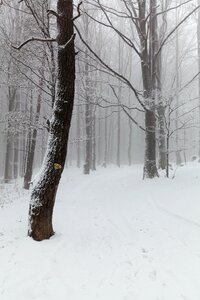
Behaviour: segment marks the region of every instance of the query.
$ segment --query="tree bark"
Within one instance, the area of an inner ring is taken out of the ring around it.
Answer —
[[[155,52],[156,48],[155,39],[156,24],[155,22],[156,4],[156,0],[150,0],[150,9],[151,13],[150,16],[149,51],[148,48],[148,42],[146,36],[145,12],[146,8],[145,5],[145,1],[141,2],[140,7],[139,16],[140,14],[140,25],[141,33],[140,40],[141,38],[142,57],[141,64],[143,81],[144,95],[146,109],[145,114],[145,130],[146,128],[145,137],[145,150],[144,171],[143,178],[153,178],[159,175],[158,174],[156,164],[156,129],[155,106],[155,81],[156,77],[155,60]]]
[[[158,135],[159,145],[158,143],[159,151],[159,168],[163,170],[165,170],[167,166],[167,151],[166,146],[167,148],[166,141],[167,136],[166,133],[166,129],[165,118],[166,108],[163,100],[162,93],[162,50],[161,48],[160,52],[157,57],[156,62],[156,75],[157,73],[156,80],[157,80],[158,104],[157,110],[158,116]],[[156,51],[159,49],[161,41],[162,41],[165,35],[166,31],[166,27],[167,22],[166,17],[166,12],[170,1],[166,0],[168,1],[163,1],[161,6],[162,14],[162,24],[160,28],[160,34],[158,39],[158,33],[156,30],[156,36],[157,44]],[[156,19],[156,27],[158,27],[158,22]]]
[[[145,114],[145,123],[146,133],[145,140],[146,144],[145,155],[144,174],[144,178],[153,178],[157,176],[158,176],[158,174],[156,164],[156,141],[155,130],[156,126],[155,111],[153,110],[148,110]]]
[[[29,212],[29,228],[28,235],[32,237],[35,240],[39,241],[50,238],[54,233],[52,223],[52,216],[57,190],[64,167],[66,158],[68,139],[71,121],[74,99],[75,77],[75,56],[74,39],[73,16],[73,0],[57,0],[57,9],[59,16],[57,19],[58,35],[57,39],[58,45],[58,56],[57,85],[57,92],[54,104],[52,118],[50,124],[50,131],[47,151],[42,172],[38,182],[34,188],[31,195],[31,200]]]

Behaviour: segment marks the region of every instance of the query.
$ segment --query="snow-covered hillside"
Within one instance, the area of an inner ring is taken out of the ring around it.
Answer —
[[[54,227],[56,234],[50,241],[36,242],[26,236],[27,230],[28,208],[29,195],[21,195],[14,189],[13,194],[8,196],[13,200],[10,204],[7,196],[5,206],[1,194],[0,223],[0,300],[97,300],[200,300],[200,165],[194,163],[177,170],[175,179],[169,179],[159,178],[152,181],[148,180],[142,181],[142,167],[138,166],[118,168],[101,169],[89,176],[82,175],[80,170],[74,169],[66,169],[58,194],[54,215]]]

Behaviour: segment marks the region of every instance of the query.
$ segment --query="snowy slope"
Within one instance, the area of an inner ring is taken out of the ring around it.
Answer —
[[[13,191],[12,197],[16,198],[12,203],[8,203],[0,209],[0,300],[96,300],[200,300],[200,165],[190,164],[189,166],[178,169],[174,180],[161,178],[153,180],[142,181],[142,168],[138,166],[102,169],[89,176],[82,175],[80,170],[70,169],[66,170],[58,194],[54,216],[54,227],[56,234],[51,240],[38,243],[26,237],[28,206],[28,195],[23,196]]]

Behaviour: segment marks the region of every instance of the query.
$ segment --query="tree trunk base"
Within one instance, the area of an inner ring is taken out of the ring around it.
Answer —
[[[31,224],[29,224],[29,227],[28,236],[32,237],[35,241],[40,241],[51,238],[54,234],[51,217],[49,213],[44,211],[44,208],[42,213],[42,210],[41,210],[38,215],[32,215],[31,220]]]
[[[88,163],[87,162],[84,166],[84,171],[82,172],[86,175],[89,175],[90,173],[90,167]]]
[[[160,177],[159,176],[157,169],[156,164],[153,160],[153,162],[145,162],[143,177],[143,179],[147,178],[152,179],[156,177]]]

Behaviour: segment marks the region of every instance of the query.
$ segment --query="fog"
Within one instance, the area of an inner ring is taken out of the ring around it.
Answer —
[[[112,164],[123,165],[139,163],[143,163],[145,154],[145,122],[144,109],[138,101],[137,94],[143,104],[146,101],[144,95],[145,90],[141,65],[143,58],[137,53],[142,53],[142,43],[139,28],[140,23],[136,16],[139,12],[137,1],[128,4],[124,1],[117,2],[105,1],[99,2],[94,0],[89,2],[85,1],[81,8],[81,17],[76,20],[76,25],[79,31],[76,35],[76,84],[75,99],[66,166],[73,165],[82,168],[88,155],[90,159],[90,169],[95,169],[99,166]],[[1,8],[1,46],[0,50],[1,64],[0,74],[1,80],[0,140],[1,144],[0,159],[2,180],[12,180],[18,177],[22,177],[27,167],[27,157],[34,129],[37,131],[34,154],[34,169],[38,169],[41,165],[45,154],[48,136],[48,123],[51,118],[52,107],[56,91],[56,43],[52,42],[31,41],[19,49],[15,49],[29,38],[56,37],[56,18],[47,14],[45,9],[55,8],[56,2],[43,1],[43,7],[36,0],[33,7],[35,14],[31,13],[23,1],[19,4],[15,1],[3,1]],[[156,15],[155,29],[151,32],[151,18],[149,1],[146,1],[146,42],[149,53],[147,59],[152,68],[151,62],[153,51],[158,51],[159,69],[155,69],[155,108],[159,103],[160,97],[165,110],[163,130],[165,137],[169,133],[169,149],[164,150],[169,156],[169,163],[177,162],[177,153],[180,153],[181,164],[190,161],[192,156],[199,156],[200,148],[199,138],[200,134],[199,125],[200,111],[199,106],[199,66],[200,62],[199,53],[199,16],[198,3],[194,1],[155,1]],[[159,161],[159,117],[156,115],[156,160]],[[86,152],[87,143],[89,143],[90,154]],[[38,100],[41,107],[37,110]]]

